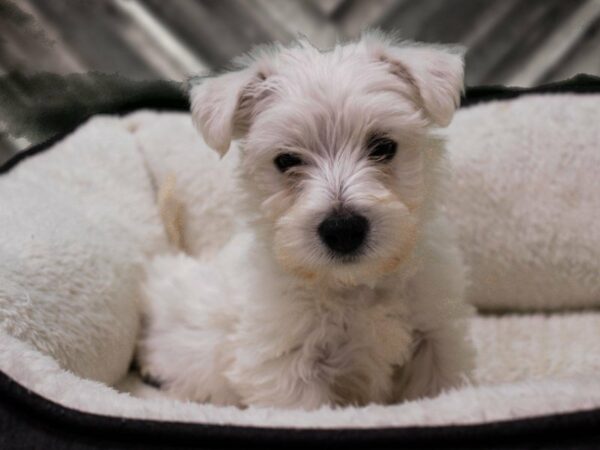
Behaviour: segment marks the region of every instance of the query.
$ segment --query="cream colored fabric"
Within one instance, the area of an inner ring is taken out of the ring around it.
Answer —
[[[449,185],[448,212],[458,226],[461,246],[467,263],[471,268],[472,285],[469,291],[469,300],[480,308],[491,310],[532,310],[569,309],[600,305],[600,175],[600,95],[573,95],[524,96],[512,101],[487,103],[459,111],[448,131],[448,146],[454,169],[454,182]]]
[[[139,314],[135,300],[141,265],[147,255],[166,247],[163,229],[155,207],[154,191],[141,154],[137,150],[134,140],[118,118],[96,118],[56,145],[55,149],[33,156],[0,179],[0,329],[32,345],[55,358],[61,365],[79,375],[111,384],[122,377],[129,365],[138,329]]]
[[[234,150],[221,161],[198,150],[203,145],[186,114],[140,112],[124,118],[96,117],[51,150],[30,158],[0,180],[0,369],[30,389],[67,406],[104,414],[203,422],[281,426],[358,427],[480,422],[600,407],[600,312],[568,313],[569,309],[600,305],[600,199],[599,96],[527,96],[510,102],[491,103],[459,111],[448,133],[451,160],[456,170],[446,209],[459,227],[462,247],[471,271],[470,300],[483,310],[560,310],[554,314],[481,316],[472,321],[472,335],[479,352],[476,385],[429,399],[398,405],[312,412],[222,408],[170,401],[126,375],[140,321],[136,300],[140,265],[148,256],[168,250],[168,237],[159,217],[158,190],[175,175],[175,183],[168,188],[181,200],[183,245],[195,256],[209,255],[227,240],[237,215],[223,201],[236,193],[227,181],[237,158]],[[89,379],[111,384],[121,379],[119,387],[146,398],[135,398]]]
[[[477,423],[588,409],[600,406],[600,313],[586,313],[551,316],[510,316],[502,318],[475,318],[472,324],[472,334],[478,350],[476,385],[443,394],[439,397],[390,406],[375,405],[361,408],[330,409],[326,408],[312,412],[258,408],[240,409],[175,401],[162,397],[161,393],[144,385],[132,375],[121,382],[118,388],[135,394],[123,393],[100,383],[82,379],[61,369],[54,359],[40,353],[24,342],[5,335],[0,335],[0,368],[13,378],[43,396],[67,406],[80,410],[117,416],[206,423],[250,425],[277,427],[370,427]]]

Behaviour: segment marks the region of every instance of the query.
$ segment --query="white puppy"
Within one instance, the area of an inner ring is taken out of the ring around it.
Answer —
[[[461,383],[470,369],[471,351],[465,337],[464,269],[450,229],[441,216],[439,201],[445,176],[443,142],[433,131],[450,123],[464,83],[462,55],[449,48],[399,43],[378,34],[368,34],[359,40],[322,53],[303,40],[289,47],[275,46],[257,50],[241,61],[235,71],[204,80],[191,89],[192,115],[208,146],[225,155],[234,139],[239,139],[240,164],[236,175],[240,220],[239,232],[213,259],[201,260],[182,255],[158,257],[150,266],[144,290],[146,317],[139,358],[143,371],[158,379],[169,394],[184,399],[221,404],[314,408],[324,405],[387,403],[431,395]]]

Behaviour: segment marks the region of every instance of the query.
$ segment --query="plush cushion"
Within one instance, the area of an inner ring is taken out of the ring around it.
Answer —
[[[0,328],[54,358],[64,367],[81,376],[112,384],[122,376],[129,366],[138,329],[139,313],[136,302],[136,293],[141,265],[146,256],[163,248],[166,243],[162,226],[155,207],[155,194],[142,157],[131,134],[119,119],[103,117],[95,119],[58,143],[56,149],[38,154],[15,167],[0,179],[0,308]]]
[[[128,371],[139,323],[137,299],[141,263],[152,255],[168,251],[167,234],[159,218],[158,190],[174,175],[174,192],[184,205],[184,244],[194,254],[204,258],[226,241],[236,216],[224,200],[235,192],[229,182],[236,151],[221,160],[204,148],[186,113],[139,112],[125,117],[96,117],[46,151],[32,155],[0,177],[0,229],[7,231],[0,236],[0,370],[26,387],[51,400],[79,410],[117,416],[203,423],[280,427],[353,428],[477,423],[600,407],[600,314],[592,309],[576,313],[569,310],[598,304],[599,233],[592,227],[598,216],[598,153],[593,146],[600,140],[592,118],[600,116],[598,95],[525,96],[516,100],[483,104],[460,110],[447,134],[455,182],[448,193],[446,209],[458,226],[460,239],[471,273],[470,299],[482,312],[471,322],[471,334],[478,352],[474,385],[426,399],[391,406],[373,405],[365,408],[323,409],[315,412],[225,408],[169,400]],[[537,313],[524,315],[517,312],[536,309]],[[489,312],[504,309],[504,315]]]
[[[448,213],[458,226],[461,247],[471,271],[470,301],[483,310],[553,310],[600,306],[600,177],[597,172],[600,167],[600,95],[555,94],[523,97],[514,100],[481,104],[459,111],[448,131],[449,150],[454,171],[447,203]]]

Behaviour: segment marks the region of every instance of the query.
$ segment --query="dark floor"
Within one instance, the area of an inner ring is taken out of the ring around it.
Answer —
[[[459,43],[468,47],[466,80],[468,85],[497,84],[528,86],[569,77],[578,73],[600,74],[600,0],[220,0],[0,0],[0,90],[0,99],[9,94],[20,98],[20,105],[33,107],[44,99],[35,98],[28,84],[5,76],[13,70],[23,74],[47,72],[63,75],[93,71],[119,74],[130,79],[160,79],[181,80],[191,73],[222,66],[234,56],[244,52],[256,44],[273,40],[288,41],[301,32],[319,46],[329,46],[338,38],[355,37],[366,27],[377,27],[387,30],[399,30],[404,38],[430,42]],[[0,161],[29,143],[32,138],[18,138],[19,130],[10,129],[8,115],[16,113],[6,103],[0,106]]]

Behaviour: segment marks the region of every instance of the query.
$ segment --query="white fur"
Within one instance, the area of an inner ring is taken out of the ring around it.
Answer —
[[[145,325],[139,356],[143,370],[162,382],[165,390],[178,398],[222,404],[315,408],[325,405],[387,403],[433,395],[461,383],[470,370],[470,347],[465,337],[464,270],[450,227],[437,210],[437,194],[445,178],[442,141],[434,135],[434,125],[448,125],[462,89],[462,60],[459,54],[440,48],[398,43],[374,34],[323,53],[302,40],[294,46],[262,49],[241,61],[239,70],[205,81],[191,89],[192,114],[207,143],[224,156],[232,139],[242,139],[237,177],[238,195],[230,199],[243,219],[230,243],[212,258],[195,259],[184,255],[160,256],[150,265],[143,291],[146,306]],[[364,252],[350,262],[334,259],[316,234],[319,224],[333,210],[340,207],[359,212],[369,219],[370,229]],[[373,135],[385,135],[398,142],[398,153],[388,164],[369,159],[366,142]],[[304,164],[282,175],[272,162],[280,152],[291,152],[302,157]]]

